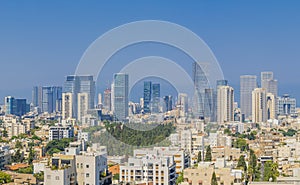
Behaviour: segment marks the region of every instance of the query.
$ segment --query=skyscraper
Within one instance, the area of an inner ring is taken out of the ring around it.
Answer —
[[[104,97],[103,108],[109,111],[111,111],[111,103],[112,105],[111,100],[111,89],[107,88],[104,92]]]
[[[64,84],[64,92],[67,93],[72,93],[73,110],[73,118],[77,118],[77,113],[78,113],[77,109],[78,107],[77,103],[78,103],[77,99],[78,97],[78,93],[88,93],[88,99],[89,97],[88,104],[88,109],[92,109],[94,108],[95,94],[95,81],[93,80],[93,76],[89,75],[75,76],[77,75],[70,75],[66,77],[66,80]]]
[[[114,115],[116,120],[121,121],[125,121],[128,116],[128,99],[129,83],[128,74],[118,73],[116,74],[114,74],[113,89],[114,88],[113,92],[114,98],[113,96],[114,102],[114,111],[113,109]]]
[[[160,84],[158,83],[154,83],[156,84],[152,84],[152,101],[151,106],[152,104],[151,112],[156,113],[160,112],[159,111],[160,95]]]
[[[78,104],[77,102],[78,106],[77,111],[78,111],[77,116],[78,116],[78,120],[81,121],[82,121],[82,118],[87,114],[89,102],[89,94],[87,93],[78,93],[78,98],[77,96]]]
[[[211,122],[215,122],[217,118],[216,117],[216,105],[217,107],[216,98],[216,94],[214,90],[215,89],[205,89],[204,94],[204,118],[209,120]]]
[[[256,87],[257,89],[257,77],[253,75],[245,75],[240,77],[240,98],[241,110],[242,118],[250,118],[252,115],[252,92]]]
[[[266,89],[262,88],[255,88],[252,93],[252,122],[257,123],[266,122],[268,118],[267,111],[267,96]]]
[[[275,95],[271,93],[267,93],[267,117],[268,121],[270,119],[276,119],[276,100]]]
[[[47,113],[59,112],[61,111],[62,97],[62,87],[51,86],[46,86],[42,87],[42,103],[41,108],[42,112],[49,112]]]
[[[194,62],[193,65],[193,80],[195,89],[194,98],[193,113],[194,113],[196,117],[204,117],[204,113],[205,109],[204,105],[205,89],[209,89],[209,86],[207,78],[203,70],[197,62]]]
[[[10,114],[18,116],[20,116],[20,117],[24,115],[29,111],[29,107],[26,102],[26,99],[15,99],[15,98],[11,96],[7,96],[6,98],[5,96],[5,112],[6,114]]]
[[[182,117],[186,116],[186,115],[188,112],[188,95],[184,93],[179,93],[178,98],[177,106],[179,106],[180,116]]]
[[[217,96],[217,120],[218,124],[222,124],[226,122],[233,121],[234,121],[234,89],[231,87],[227,85],[226,86],[220,85],[219,87],[218,85]]]
[[[172,103],[172,99],[173,99],[171,95],[167,96],[165,96],[163,97],[164,103],[164,111],[166,112],[171,111],[173,107]]]
[[[73,93],[62,93],[62,119],[69,119],[74,118],[74,112],[75,110],[73,105],[74,101],[73,103],[73,97],[74,99]]]
[[[273,93],[276,98],[278,94],[278,81],[274,79],[274,77],[273,72],[261,72],[261,87],[266,89],[267,93]]]
[[[150,81],[145,81],[144,84],[144,105],[143,110],[144,108],[144,113],[150,113],[151,111],[151,104],[152,88],[152,82]]]
[[[35,107],[40,107],[41,109],[42,101],[42,87],[40,86],[34,86],[32,92],[32,105]]]
[[[287,94],[283,95],[282,97],[278,97],[277,108],[277,115],[295,115],[296,113],[296,99],[291,97]]]

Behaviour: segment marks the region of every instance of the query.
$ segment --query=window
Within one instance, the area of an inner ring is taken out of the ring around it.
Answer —
[[[86,165],[86,168],[89,168],[89,165]]]
[[[89,177],[89,173],[86,173],[86,177]]]
[[[57,176],[56,175],[55,180],[59,180],[59,176]]]
[[[51,175],[47,175],[47,179],[51,179]]]

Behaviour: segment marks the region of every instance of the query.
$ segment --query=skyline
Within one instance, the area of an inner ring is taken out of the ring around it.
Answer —
[[[128,22],[146,19],[156,19],[170,21],[187,27],[200,36],[209,46],[216,56],[230,85],[234,87],[237,99],[239,95],[239,76],[249,74],[259,76],[261,71],[273,71],[275,78],[279,83],[279,96],[286,92],[299,100],[300,94],[297,80],[298,76],[296,61],[298,57],[296,50],[298,41],[297,34],[300,28],[296,24],[300,15],[297,11],[297,1],[290,4],[276,1],[271,4],[261,2],[259,8],[252,3],[241,3],[234,1],[221,5],[215,2],[200,2],[188,4],[160,2],[150,3],[137,3],[130,5],[123,2],[117,3],[106,3],[62,2],[54,1],[48,4],[35,1],[23,3],[17,3],[9,1],[1,1],[0,15],[6,18],[0,21],[4,27],[0,31],[0,37],[2,41],[0,59],[2,63],[2,69],[13,69],[11,70],[2,70],[1,86],[0,90],[1,102],[3,102],[5,96],[9,95],[30,100],[32,87],[36,85],[55,85],[62,86],[66,76],[73,74],[81,56],[90,44],[101,35],[112,28]],[[79,14],[81,6],[88,7],[89,12]],[[113,6],[115,12],[107,12]],[[181,11],[183,16],[177,15],[176,11]],[[169,57],[174,54],[166,50]],[[104,86],[106,82],[97,82]],[[145,54],[144,48],[139,48]],[[11,78],[7,80],[6,76]]]

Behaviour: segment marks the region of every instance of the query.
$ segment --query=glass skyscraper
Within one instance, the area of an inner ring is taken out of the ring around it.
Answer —
[[[156,84],[152,84],[152,105],[151,112],[156,113],[160,112],[159,111],[160,95],[160,84],[158,83],[154,83]]]
[[[274,77],[273,72],[261,72],[261,87],[266,89],[267,93],[272,93],[276,98],[278,95],[278,84],[277,80],[274,79]]]
[[[77,99],[78,93],[87,93],[88,95],[89,100],[88,101],[88,109],[92,109],[94,108],[95,94],[95,81],[93,80],[93,76],[89,75],[75,76],[77,75],[70,75],[66,77],[66,80],[64,84],[64,88],[63,92],[66,93],[72,93],[73,97],[72,99],[73,101],[73,117],[76,118],[77,118],[77,103],[78,103]]]
[[[151,107],[150,103],[151,104],[152,88],[152,82],[150,81],[145,81],[144,84],[144,108],[143,106],[144,113],[150,113],[151,111]]]
[[[257,89],[257,77],[254,75],[244,75],[240,77],[240,105],[242,118],[250,118],[251,115],[252,117],[252,92],[256,87]]]
[[[199,64],[196,62],[194,62],[193,65],[193,79],[195,91],[194,95],[194,99],[193,112],[196,117],[204,118],[206,110],[207,111],[209,111],[209,109],[205,110],[205,89],[209,89],[209,84],[206,76]]]
[[[128,74],[118,73],[116,74],[114,74],[113,83],[113,99],[114,107],[113,105],[114,111],[113,109],[115,120],[120,121],[125,121],[128,116],[128,103],[129,79]]]
[[[11,96],[7,96],[6,98],[5,96],[5,102],[6,114],[10,114],[20,116],[20,117],[26,114],[29,110],[29,106],[26,102],[26,99],[15,99],[15,98]]]

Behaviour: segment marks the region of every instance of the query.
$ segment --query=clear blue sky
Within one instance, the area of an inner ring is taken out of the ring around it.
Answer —
[[[66,75],[73,74],[81,56],[87,47],[98,37],[105,32],[119,25],[133,21],[149,19],[166,20],[185,26],[197,34],[210,46],[217,58],[223,70],[225,77],[235,88],[238,96],[239,76],[245,74],[254,74],[259,75],[260,71],[269,70],[274,71],[275,77],[279,80],[280,94],[287,92],[296,97],[300,102],[300,64],[299,60],[300,56],[299,48],[300,38],[300,1],[253,0],[249,1],[178,1],[174,0],[166,1],[159,0],[155,1],[66,1],[56,0],[46,1],[32,0],[26,1],[0,0],[0,60],[1,64],[0,81],[0,93],[1,103],[4,96],[9,95],[31,99],[31,89],[33,85],[62,85]]]

